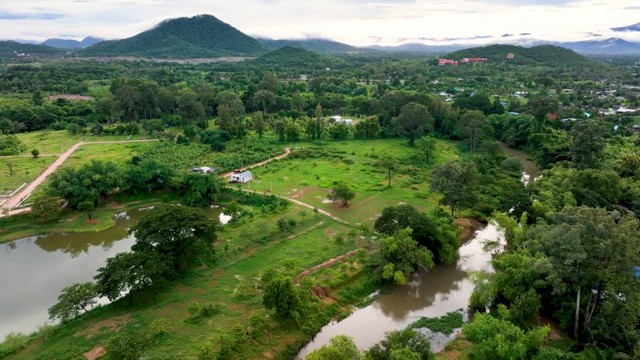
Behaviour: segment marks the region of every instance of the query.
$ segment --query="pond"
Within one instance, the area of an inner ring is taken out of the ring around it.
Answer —
[[[118,253],[129,251],[136,239],[126,233],[149,209],[132,210],[114,215],[117,225],[105,231],[94,233],[66,233],[32,236],[0,245],[0,289],[2,289],[0,299],[0,341],[10,332],[31,333],[48,320],[47,309],[56,303],[58,295],[62,289],[75,283],[90,281],[107,259]],[[207,217],[216,217],[224,224],[231,219],[223,214],[221,209],[206,209]]]

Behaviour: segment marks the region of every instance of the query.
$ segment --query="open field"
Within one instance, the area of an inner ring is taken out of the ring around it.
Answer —
[[[347,233],[351,228],[306,210],[292,206],[283,213],[258,215],[251,222],[271,229],[266,238],[250,238],[246,247],[236,254],[229,254],[224,250],[228,245],[247,241],[243,229],[247,224],[228,225],[220,234],[217,248],[220,260],[218,265],[195,273],[157,294],[151,302],[142,300],[132,307],[125,299],[107,307],[96,310],[78,320],[65,325],[43,346],[40,339],[32,343],[23,351],[8,359],[40,359],[57,358],[72,352],[82,353],[105,344],[108,338],[117,333],[145,332],[155,319],[167,319],[171,325],[168,334],[159,339],[146,355],[150,358],[195,358],[205,345],[218,351],[220,336],[231,332],[234,327],[249,329],[252,315],[266,316],[256,287],[257,281],[262,272],[273,267],[283,267],[294,274],[334,257],[369,244],[371,240],[360,238],[356,241],[333,242],[332,237],[339,233]],[[289,344],[305,338],[303,331],[295,326],[284,326],[267,318],[268,329],[265,336],[244,346],[239,351],[243,359],[271,358]],[[221,311],[216,315],[206,318],[194,319],[187,309],[195,300],[203,304],[211,303],[221,306]],[[299,223],[292,231],[283,233],[277,230],[276,222],[283,217],[298,219]]]
[[[22,153],[27,154],[33,149],[38,149],[41,154],[58,154],[67,150],[76,143],[82,141],[105,141],[135,139],[140,139],[145,137],[139,135],[130,137],[126,136],[113,136],[71,135],[67,130],[54,131],[46,130],[27,133],[21,133],[16,135],[24,144],[26,148],[22,149]]]
[[[407,164],[416,161],[409,158],[419,156],[417,149],[406,146],[406,141],[399,139],[369,141],[330,142],[315,150],[319,157],[296,158],[295,154],[284,160],[277,161],[253,170],[255,181],[241,186],[260,192],[273,193],[305,202],[324,210],[329,211],[341,218],[354,224],[361,223],[372,224],[385,207],[397,205],[402,202],[411,204],[420,209],[433,208],[437,203],[437,197],[429,191],[429,172],[432,166],[459,158],[459,150],[453,142],[438,141],[435,158],[430,164],[417,166]],[[347,182],[356,192],[356,197],[346,209],[330,203],[326,199],[335,181]],[[377,164],[381,157],[387,155],[392,156],[400,161],[398,169],[392,172],[392,188],[387,188],[387,171]]]
[[[139,154],[154,144],[152,143],[146,142],[134,142],[130,143],[96,144],[85,144],[72,154],[62,166],[62,168],[73,167],[88,163],[92,160],[97,160],[110,161],[119,164],[129,161],[133,156]]]
[[[0,194],[8,194],[14,191],[19,187],[26,182],[30,182],[36,178],[50,165],[58,158],[54,156],[48,156],[46,157],[40,157],[35,159],[31,157],[0,158],[0,162],[3,164],[0,168]],[[11,165],[14,174],[10,176],[10,170],[9,165]]]

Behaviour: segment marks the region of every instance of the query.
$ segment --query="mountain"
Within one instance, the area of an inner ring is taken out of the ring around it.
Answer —
[[[281,40],[277,40],[258,38],[260,42],[271,49],[276,50],[286,47],[293,47],[324,54],[349,52],[358,50],[358,48],[350,45],[330,40],[322,39],[289,40],[285,39]]]
[[[622,27],[611,28],[612,31],[619,32],[625,32],[640,31],[640,23]]]
[[[210,15],[199,15],[191,18],[180,18],[164,21],[154,28],[127,39],[114,41],[104,41],[89,47],[79,52],[79,56],[130,56],[164,58],[194,58],[240,56],[256,56],[267,52],[268,48],[256,40],[248,36],[231,26]]]
[[[61,49],[82,49],[93,45],[102,41],[103,39],[91,37],[87,37],[81,41],[70,39],[64,39],[54,38],[45,40],[42,44],[45,45]]]
[[[447,53],[466,48],[474,46],[472,45],[429,45],[418,43],[409,43],[396,46],[387,46],[373,45],[366,48],[368,49],[381,51],[394,52],[400,52],[423,53]]]
[[[640,43],[630,42],[617,38],[610,38],[606,39],[563,43],[559,45],[583,54],[640,54]]]
[[[490,45],[490,46],[471,48],[460,50],[446,55],[446,58],[450,58],[458,60],[464,58],[473,58],[475,57],[486,58],[491,62],[510,62],[518,64],[535,64],[558,65],[572,65],[587,66],[595,64],[595,62],[569,49],[552,45],[541,45],[528,48],[514,45]],[[506,58],[510,54],[514,54],[513,59]]]
[[[43,45],[27,44],[20,43],[13,41],[0,41],[0,57],[16,57],[14,56],[23,57],[19,54],[46,54],[62,53],[63,51],[59,49]]]
[[[251,61],[260,65],[279,66],[293,66],[307,68],[324,68],[331,64],[331,59],[326,58],[326,57],[310,51],[294,47],[287,46],[274,51],[273,51]]]

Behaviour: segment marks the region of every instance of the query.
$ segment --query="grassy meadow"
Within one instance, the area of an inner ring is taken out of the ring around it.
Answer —
[[[3,166],[0,166],[0,194],[10,194],[18,188],[24,183],[33,181],[36,178],[50,165],[57,159],[57,156],[44,156],[36,158],[28,157],[8,157],[0,158],[0,162]],[[9,171],[11,166],[13,174]]]
[[[413,205],[420,209],[433,208],[437,203],[437,197],[429,191],[429,171],[438,164],[457,159],[460,155],[455,143],[438,140],[436,154],[430,163],[418,166],[408,164],[417,162],[411,158],[421,156],[416,149],[409,147],[403,139],[384,139],[384,140],[329,142],[313,151],[325,153],[320,157],[311,157],[297,158],[293,156],[252,170],[255,180],[242,186],[263,193],[272,193],[302,201],[329,212],[353,224],[372,224],[385,207],[406,203]],[[329,203],[326,199],[335,181],[348,183],[356,192],[355,199],[345,208]],[[392,173],[392,186],[388,188],[387,171],[377,164],[381,157],[387,155],[398,159],[399,165]],[[297,144],[308,149],[311,144]]]
[[[151,142],[133,142],[131,143],[94,144],[87,144],[82,146],[72,154],[62,166],[63,167],[74,167],[83,165],[90,162],[92,160],[99,160],[112,162],[119,164],[129,161],[133,156],[141,153],[153,145]]]

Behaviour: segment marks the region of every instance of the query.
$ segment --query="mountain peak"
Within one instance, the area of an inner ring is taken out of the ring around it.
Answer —
[[[169,58],[187,58],[237,56],[255,56],[266,52],[267,48],[256,40],[246,35],[235,28],[211,15],[204,14],[189,18],[185,17],[165,20],[151,29],[127,39],[116,41],[106,41],[90,47],[79,53],[85,56],[131,56]]]
[[[627,26],[611,28],[612,31],[619,32],[631,32],[640,31],[640,22],[635,24]]]

